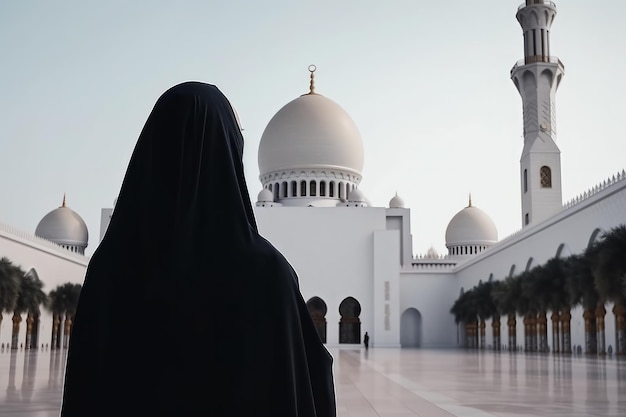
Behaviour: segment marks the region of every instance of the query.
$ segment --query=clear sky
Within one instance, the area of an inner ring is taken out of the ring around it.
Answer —
[[[198,80],[216,84],[233,103],[242,120],[246,144],[244,161],[252,202],[261,189],[257,160],[258,145],[266,124],[282,106],[308,91],[308,65],[316,64],[316,91],[337,102],[352,116],[362,135],[366,154],[361,189],[375,206],[386,206],[397,191],[411,211],[414,254],[425,253],[430,246],[445,254],[445,230],[450,219],[468,203],[468,196],[495,221],[501,239],[521,228],[519,166],[522,147],[522,101],[508,75],[513,64],[523,57],[522,31],[514,16],[521,0],[378,1],[354,0],[110,1],[54,1],[0,1],[0,222],[33,234],[43,215],[60,206],[65,192],[68,206],[80,214],[90,230],[88,254],[99,244],[101,208],[113,206],[138,135],[158,96],[169,87],[182,81]],[[558,14],[551,31],[551,52],[565,63],[565,76],[556,97],[557,143],[561,152],[564,203],[626,167],[626,24],[626,1],[561,0],[556,2]]]

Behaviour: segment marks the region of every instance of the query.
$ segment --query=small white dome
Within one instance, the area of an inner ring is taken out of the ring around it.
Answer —
[[[396,194],[389,202],[389,208],[405,208],[405,204],[403,199]]]
[[[491,218],[482,210],[470,204],[455,215],[448,224],[445,237],[447,247],[461,245],[491,245],[496,243],[498,239],[497,229]]]
[[[367,200],[364,194],[360,189],[356,188],[350,191],[348,197],[348,202],[367,202]]]
[[[270,202],[274,201],[272,191],[268,190],[270,189],[264,189],[259,192],[257,200],[259,202]]]
[[[263,132],[259,146],[258,159],[260,178],[272,172],[311,169],[337,169],[353,173],[360,177],[363,167],[364,153],[362,139],[357,127],[346,111],[335,102],[319,94],[312,93],[300,96],[283,106],[272,118]]]
[[[432,245],[428,250],[426,255],[427,255],[428,258],[439,258],[439,255],[435,248]]]
[[[88,229],[83,219],[75,212],[65,205],[65,197],[62,206],[46,214],[39,223],[35,232],[36,236],[43,238],[64,246],[75,246],[83,249],[87,247],[88,241]]]

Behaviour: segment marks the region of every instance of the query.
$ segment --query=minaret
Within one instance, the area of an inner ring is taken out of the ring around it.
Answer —
[[[522,98],[523,108],[524,145],[520,163],[521,196],[522,206],[522,226],[543,221],[560,210],[562,206],[560,151],[555,142],[556,134],[555,95],[564,73],[564,66],[558,58],[550,55],[550,29],[556,15],[556,7],[554,2],[545,0],[527,0],[518,9],[516,17],[523,30],[524,42],[524,59],[515,64],[511,71],[511,77]]]

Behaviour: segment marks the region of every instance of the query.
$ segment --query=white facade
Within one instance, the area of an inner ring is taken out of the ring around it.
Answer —
[[[43,291],[48,293],[58,286],[69,282],[82,284],[83,282],[88,262],[88,258],[65,248],[60,245],[13,228],[6,225],[0,224],[0,257],[6,257],[15,265],[19,266],[26,272],[34,269],[39,277],[44,283]],[[38,329],[38,345],[51,343],[52,331],[52,317],[49,311],[42,307],[40,322]],[[0,342],[8,346],[11,342],[13,313],[2,313],[2,321],[0,325]],[[18,343],[23,344],[26,339],[26,314],[23,314]]]
[[[360,344],[366,331],[370,335],[370,346],[437,347],[449,348],[459,346],[464,336],[449,310],[461,292],[489,279],[500,280],[541,264],[553,257],[580,253],[601,233],[626,222],[626,175],[623,171],[564,205],[561,199],[560,152],[556,144],[555,94],[563,72],[562,63],[549,55],[549,27],[556,12],[553,2],[529,2],[527,6],[519,8],[517,16],[524,31],[524,59],[513,68],[511,76],[522,97],[525,144],[520,161],[523,227],[520,232],[500,240],[490,217],[471,204],[457,213],[445,231],[449,253],[443,257],[433,253],[417,256],[413,253],[410,212],[398,195],[392,197],[388,207],[372,207],[359,189],[364,151],[358,130],[345,111],[339,105],[314,92],[312,71],[310,92],[286,104],[269,123],[261,141],[259,152],[260,180],[264,188],[259,194],[255,209],[259,231],[281,251],[297,272],[305,301],[319,314],[313,315],[327,345]],[[88,259],[40,239],[0,226],[0,253],[27,270],[34,266],[49,290],[65,282],[82,282]],[[572,312],[572,345],[584,345],[584,326],[580,307]],[[615,346],[615,320],[607,305],[606,328],[606,346]],[[10,315],[5,314],[0,333],[0,341],[10,341]],[[49,342],[49,319],[48,315],[42,321],[40,332],[43,343]],[[112,210],[103,208],[100,236],[106,231]],[[551,186],[542,183],[542,167],[550,167]],[[523,344],[523,324],[518,317],[517,344]],[[507,330],[504,322],[501,326],[502,344],[507,342]],[[487,325],[487,342],[491,343],[491,329]]]

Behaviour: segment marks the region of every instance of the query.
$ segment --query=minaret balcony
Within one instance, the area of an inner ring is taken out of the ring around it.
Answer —
[[[562,71],[564,71],[564,65],[557,56],[553,56],[535,55],[533,56],[528,56],[521,60],[516,63],[511,70],[511,74],[518,68],[522,66],[531,64],[536,63],[552,63],[557,64]]]
[[[554,8],[556,8],[556,6],[555,2],[547,0],[527,0],[518,7],[518,11],[528,6],[531,6],[537,4],[543,4],[548,5]]]

